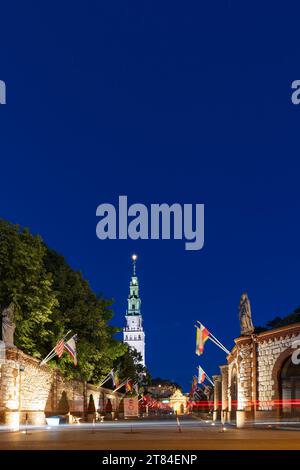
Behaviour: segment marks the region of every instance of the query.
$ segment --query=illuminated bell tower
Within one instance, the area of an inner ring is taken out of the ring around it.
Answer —
[[[136,275],[136,265],[137,255],[132,255],[133,267],[133,273],[131,277],[130,284],[130,290],[128,298],[128,308],[125,315],[126,321],[126,326],[123,330],[123,341],[129,345],[130,347],[135,349],[141,354],[142,358],[141,362],[145,367],[145,334],[143,330],[142,322],[141,307],[141,300],[139,296],[139,286],[138,279]]]

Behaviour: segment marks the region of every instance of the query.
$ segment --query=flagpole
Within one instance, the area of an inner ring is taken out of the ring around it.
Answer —
[[[230,354],[228,350],[222,345],[220,344],[211,337],[208,336],[208,340],[209,339],[216,345],[221,349],[227,354]]]
[[[54,351],[49,357],[48,355],[47,362],[57,355],[58,354]]]
[[[56,352],[53,352],[51,356],[47,357],[47,360],[43,360],[39,365],[42,366],[44,365],[56,356]]]
[[[105,378],[98,386],[98,387],[102,387],[105,382],[106,384],[107,379],[108,381],[109,375],[109,373]]]
[[[56,354],[55,349],[56,345],[48,354],[41,362],[40,365],[42,365],[48,361],[51,355],[51,358],[55,356]]]
[[[213,387],[214,385],[214,384],[212,380],[205,374],[207,379],[211,384]]]
[[[110,376],[112,372],[113,374],[114,370],[113,368],[107,375],[104,380],[103,380],[99,386],[99,387],[103,386],[103,384],[107,382],[110,377]]]
[[[230,354],[230,350],[229,352],[228,350],[215,336],[210,333],[211,337],[218,343],[219,343],[219,344],[227,354]]]

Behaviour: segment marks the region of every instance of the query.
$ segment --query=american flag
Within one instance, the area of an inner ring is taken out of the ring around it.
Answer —
[[[55,347],[55,349],[54,347],[56,353],[59,358],[62,356],[64,349],[65,346],[64,339],[60,339],[62,340],[59,340]]]
[[[64,345],[64,347],[69,354],[72,358],[75,366],[77,365],[76,344],[76,341],[77,335],[75,335],[67,341]]]

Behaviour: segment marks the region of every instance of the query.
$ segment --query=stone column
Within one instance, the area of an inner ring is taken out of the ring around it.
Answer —
[[[222,365],[224,366],[220,366],[221,374],[221,387],[222,395],[221,393],[222,400],[221,419],[224,424],[228,419],[228,384],[228,365]]]
[[[252,399],[253,415],[254,421],[256,420],[257,402],[257,340],[256,335],[252,335],[252,352],[253,350],[252,357]]]
[[[253,382],[252,371],[253,363],[253,342],[251,336],[245,336],[236,339],[235,341],[237,345],[238,353],[237,351],[238,363],[238,407],[236,413],[236,427],[241,428],[250,425],[253,419],[253,392],[252,388]]]
[[[213,421],[218,421],[221,417],[221,375],[213,375],[212,378],[213,378],[214,386],[214,406],[213,417]]]
[[[20,402],[20,373],[19,369],[18,364],[13,361],[8,360],[6,363],[1,365],[1,369],[0,408],[0,422],[9,427],[10,430],[19,430]]]

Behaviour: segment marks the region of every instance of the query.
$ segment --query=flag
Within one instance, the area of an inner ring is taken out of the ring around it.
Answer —
[[[193,398],[197,401],[199,402],[200,400],[200,403],[203,399],[203,397],[201,389],[197,389],[194,394]]]
[[[204,371],[201,367],[202,366],[198,366],[198,384],[201,384],[205,381],[206,375]]]
[[[108,379],[108,380],[111,379],[112,381],[113,387],[117,386],[116,385],[115,379],[114,370],[112,369],[109,374]]]
[[[118,372],[115,372],[114,375],[114,383],[115,387],[118,387],[120,385],[120,381]]]
[[[57,355],[60,358],[62,355],[64,351],[65,347],[65,339],[71,331],[69,330],[64,336],[62,339],[60,339],[54,347],[48,354],[40,363],[40,366],[44,365],[52,359]]]
[[[196,330],[196,349],[195,353],[198,355],[204,354],[203,353],[204,349],[204,345],[205,343],[208,339],[210,334],[208,330],[201,324],[200,323],[200,327],[197,327]]]
[[[75,335],[67,341],[64,345],[64,347],[69,354],[72,358],[75,366],[77,365],[76,346],[76,336],[78,335]]]
[[[190,398],[193,398],[195,391],[196,393],[197,388],[198,380],[197,382],[197,377],[195,376],[193,376],[192,383],[190,391]]]
[[[127,379],[125,386],[126,392],[131,392],[133,389],[133,383],[131,379]]]
[[[59,358],[61,357],[64,351],[65,343],[64,344],[64,339],[60,339],[62,340],[59,340],[54,349],[55,351],[55,352]]]

